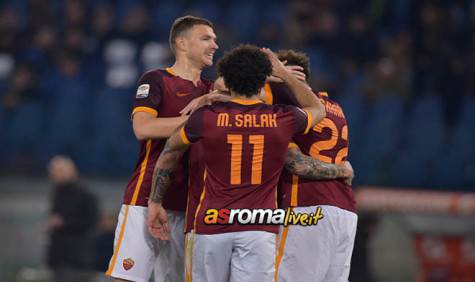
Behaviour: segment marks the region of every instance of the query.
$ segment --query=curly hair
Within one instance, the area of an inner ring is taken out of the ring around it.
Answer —
[[[287,61],[287,65],[290,65],[299,66],[303,68],[303,72],[306,76],[308,79],[310,76],[310,63],[309,58],[305,53],[296,51],[291,49],[286,49],[288,50],[280,50],[276,53],[280,61]]]
[[[258,94],[259,90],[263,87],[267,78],[272,72],[272,66],[270,61],[266,54],[260,50],[257,46],[251,45],[240,45],[224,55],[218,62],[217,66],[219,76],[223,77],[226,86],[232,91],[248,97]]]

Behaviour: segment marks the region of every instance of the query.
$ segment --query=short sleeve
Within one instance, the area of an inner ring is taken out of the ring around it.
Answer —
[[[297,144],[292,140],[293,141],[288,144],[288,149],[297,149],[299,148]]]
[[[296,107],[292,106],[288,106],[292,111],[293,113],[295,125],[295,129],[294,134],[307,134],[311,128],[312,122],[312,116],[310,112],[306,110]]]
[[[158,111],[162,98],[162,90],[160,86],[161,77],[159,73],[154,71],[145,73],[140,79],[136,91],[134,98],[132,115],[137,112],[147,112],[151,114],[156,117],[158,116]]]
[[[186,144],[197,142],[202,136],[203,120],[204,112],[204,108],[201,108],[191,114],[188,120],[185,124],[180,130],[180,134],[182,141]]]

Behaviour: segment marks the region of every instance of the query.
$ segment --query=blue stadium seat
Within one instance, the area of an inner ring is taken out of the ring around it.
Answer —
[[[475,189],[474,168],[475,170],[475,150],[472,149],[475,142],[475,112],[475,99],[471,98],[466,98],[463,103],[462,109],[458,123],[448,135],[449,139],[438,154],[439,158],[436,159],[436,164],[433,170],[433,180],[435,185],[441,188],[449,189],[470,188]]]
[[[22,104],[12,112],[10,117],[8,117],[8,124],[4,125],[2,137],[4,144],[1,145],[3,151],[2,155],[7,159],[20,155],[30,155],[34,158],[33,154],[35,150],[39,145],[39,141],[44,131],[44,119],[46,114],[42,105],[38,103],[31,102],[31,103]]]
[[[153,9],[151,17],[153,26],[153,30],[157,38],[161,40],[166,40],[168,37],[169,29],[173,23],[176,18],[183,15],[184,8],[182,4],[177,1],[165,0],[167,1],[159,1],[159,4]]]
[[[260,23],[260,18],[259,14],[258,9],[254,3],[250,2],[231,2],[225,13],[226,24],[230,30],[235,31],[238,36],[240,40],[251,41],[255,38],[258,27]]]
[[[437,97],[431,96],[426,96],[416,102],[406,122],[407,126],[402,128],[406,130],[401,132],[403,136],[402,151],[395,157],[393,169],[393,181],[397,184],[404,186],[429,186],[431,183],[430,172],[444,144],[446,130],[443,117],[441,100]]]
[[[375,102],[372,106],[371,117],[368,121],[367,125],[368,129],[365,145],[366,159],[369,163],[368,180],[375,184],[384,184],[388,183],[388,170],[393,157],[397,151],[401,137],[400,133],[404,109],[404,102],[402,98],[397,96],[386,96]]]
[[[113,163],[108,163],[108,159],[106,154],[106,150],[101,146],[100,142],[91,136],[86,136],[81,139],[81,144],[79,144],[71,154],[72,157],[76,162],[78,166],[84,174],[93,175],[103,175],[102,172],[109,165],[113,165]]]
[[[367,127],[363,125],[367,119],[367,106],[363,97],[356,93],[350,93],[335,100],[339,103],[343,110],[348,124],[349,138],[349,160],[351,161],[354,168],[358,173],[355,179],[355,184],[364,183],[367,179],[366,159],[363,145],[366,138]],[[330,98],[332,98],[332,94],[330,92]]]
[[[191,7],[187,10],[193,15],[199,16],[207,19],[211,21],[217,26],[217,25],[222,23],[223,17],[221,17],[221,10],[222,10],[218,3],[215,2],[217,1],[211,1],[205,0],[203,1],[193,1]]]
[[[97,98],[92,106],[92,111],[88,122],[91,127],[93,136],[100,137],[104,136],[106,138],[110,140],[115,139],[128,128],[130,127],[130,103],[132,99],[133,90],[106,88],[100,91]]]
[[[132,131],[130,117],[130,103],[132,90],[105,88],[99,94],[92,108],[91,114],[88,118],[88,122],[90,129],[85,142],[80,141],[76,145],[75,154],[80,165],[92,173],[105,173],[109,175],[114,175],[120,173],[129,172],[137,156],[135,138]]]
[[[65,97],[56,102],[48,115],[48,124],[44,135],[41,140],[42,146],[38,152],[38,154],[43,162],[52,156],[59,153],[66,154],[71,154],[75,144],[84,137],[84,133],[86,117],[89,115],[87,106],[84,100],[77,97]]]
[[[262,16],[263,18],[263,22],[272,24],[277,25],[282,27],[283,26],[283,22],[285,18],[287,10],[287,2],[276,5],[275,3],[270,3],[265,1],[261,4],[264,6],[260,8],[264,11],[265,11]]]

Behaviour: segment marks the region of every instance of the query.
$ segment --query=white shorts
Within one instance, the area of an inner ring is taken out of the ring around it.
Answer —
[[[187,281],[200,282],[200,281],[213,282],[218,282],[229,281],[234,282],[249,281],[270,282],[274,280],[275,268],[275,252],[276,234],[263,231],[245,231],[241,232],[236,232],[208,235],[203,234],[187,233],[186,240],[186,256],[185,260]]]
[[[140,282],[148,282],[152,272],[155,268],[155,281],[159,282],[170,281],[184,281],[184,237],[183,232],[184,214],[179,212],[168,211],[169,219],[169,225],[171,229],[171,237],[169,241],[160,241],[154,238],[149,234],[146,222],[147,220],[147,208],[140,206],[122,205],[119,216],[115,234],[114,247],[114,253],[111,259],[106,275],[116,278]]]
[[[281,227],[278,253],[276,261],[277,265],[276,269],[279,282],[286,282],[290,281],[295,282],[319,281],[332,282],[344,282],[348,281],[351,259],[356,231],[357,223],[357,214],[336,207],[323,205],[321,206],[298,207],[294,208],[294,213],[315,213],[317,207],[322,207],[322,212],[324,217],[319,221],[317,225],[307,226],[290,225],[285,228]]]

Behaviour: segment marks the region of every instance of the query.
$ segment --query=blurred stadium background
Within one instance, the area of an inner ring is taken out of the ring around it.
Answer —
[[[46,164],[52,156],[59,153],[71,156],[77,164],[87,186],[101,198],[103,214],[118,212],[123,190],[137,158],[138,146],[131,129],[130,109],[136,81],[143,72],[153,68],[170,66],[173,60],[167,41],[169,28],[176,17],[187,14],[205,17],[214,22],[220,48],[215,58],[239,43],[251,43],[272,48],[293,48],[307,52],[311,60],[311,82],[315,89],[325,90],[344,107],[350,130],[350,158],[356,173],[355,192],[362,186],[389,187],[404,194],[407,188],[436,192],[452,191],[456,197],[467,199],[475,187],[475,1],[351,0],[241,1],[181,0],[2,0],[0,4],[0,239],[0,281],[33,281],[24,267],[40,269],[45,265],[43,252],[48,239],[43,224],[48,214],[51,189],[46,177]],[[415,202],[405,209],[393,208],[389,215],[383,206],[371,209],[361,205],[359,236],[364,240],[358,248],[358,267],[367,268],[374,281],[414,281],[424,266],[413,239],[418,220],[426,222],[432,211],[429,205],[425,215],[413,222]],[[446,248],[439,234],[463,234],[467,241],[475,234],[473,202],[468,201],[468,210],[456,218],[444,214],[455,214],[451,208],[439,210],[438,223],[455,221],[442,231],[416,230],[430,235],[436,248]],[[442,267],[434,281],[457,281]],[[475,246],[468,254],[475,269]],[[215,79],[214,70],[205,71],[206,78]],[[452,202],[447,195],[442,201]]]

